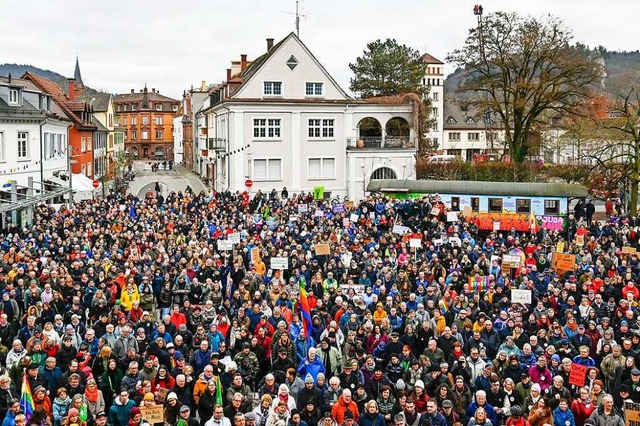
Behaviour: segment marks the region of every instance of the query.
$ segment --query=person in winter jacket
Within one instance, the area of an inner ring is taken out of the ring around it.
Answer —
[[[130,412],[135,405],[134,401],[129,398],[129,394],[125,389],[119,392],[119,396],[115,399],[114,403],[109,410],[109,422],[110,426],[128,426],[130,417]]]
[[[498,426],[497,416],[495,412],[494,407],[490,405],[487,401],[486,391],[478,390],[480,391],[476,391],[474,403],[473,401],[467,408],[467,418],[471,419],[476,415],[476,410],[480,407],[484,408],[486,415],[488,419],[494,426]]]
[[[585,424],[590,424],[594,426],[624,426],[625,422],[623,418],[614,406],[613,397],[609,395],[605,395],[603,398],[602,403],[591,415]]]
[[[544,392],[547,388],[551,386],[552,382],[552,376],[551,372],[547,367],[546,357],[541,356],[538,359],[537,363],[529,369],[529,375],[533,383],[540,385],[542,391]]]
[[[551,425],[553,422],[553,415],[551,411],[544,398],[540,398],[536,404],[531,410],[529,415],[528,420],[531,426],[538,426]]]
[[[585,422],[596,408],[596,404],[592,402],[591,397],[590,399],[589,391],[586,387],[582,387],[579,391],[579,397],[573,400],[570,408],[574,415],[575,419],[576,426],[584,426]]]
[[[364,411],[360,417],[359,422],[359,426],[386,426],[386,422],[383,415],[379,412],[377,403],[373,400],[366,403]]]
[[[440,412],[439,414],[437,404],[434,400],[430,400],[426,406],[426,412],[420,416],[420,426],[447,426],[447,422],[444,416]]]
[[[574,415],[569,408],[568,400],[563,398],[559,401],[558,406],[553,412],[553,416],[554,426],[576,426]]]
[[[308,354],[300,363],[297,370],[301,377],[306,377],[307,374],[311,374],[311,375],[316,381],[318,373],[326,373],[325,367],[321,358],[317,355],[315,346],[308,349]],[[333,366],[334,370],[332,371],[336,371],[340,364]]]
[[[70,397],[67,394],[67,390],[64,388],[59,388],[58,390],[52,406],[53,414],[53,422],[54,426],[60,426],[62,419],[66,417],[71,401]]]
[[[337,402],[333,406],[331,410],[333,418],[335,419],[338,424],[342,424],[344,420],[345,414],[348,410],[352,413],[356,422],[358,421],[359,415],[357,404],[352,399],[352,394],[349,389],[345,389],[342,393]]]

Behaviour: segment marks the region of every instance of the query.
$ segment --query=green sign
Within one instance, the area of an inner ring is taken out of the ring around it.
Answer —
[[[323,199],[325,189],[324,186],[318,186],[313,188],[313,192],[314,198],[315,200],[319,200]]]

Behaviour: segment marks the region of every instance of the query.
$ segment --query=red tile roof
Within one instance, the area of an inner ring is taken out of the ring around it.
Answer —
[[[76,115],[73,111],[76,110],[81,110],[85,107],[83,106],[78,109],[75,109],[75,102],[69,100],[67,96],[62,89],[62,88],[55,83],[47,79],[30,72],[26,72],[22,77],[22,79],[26,79],[32,81],[39,89],[52,96],[68,117],[80,128],[84,130],[94,130],[97,128],[91,123],[83,122],[81,118]]]
[[[422,55],[421,60],[429,64],[440,64],[444,65],[444,62],[443,62],[438,59],[427,53],[426,53]]]

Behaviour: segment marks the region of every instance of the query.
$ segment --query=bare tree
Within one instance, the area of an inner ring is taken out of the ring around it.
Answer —
[[[471,30],[463,48],[454,51],[447,57],[449,61],[464,67],[468,74],[460,90],[477,92],[481,96],[474,102],[480,109],[495,111],[501,119],[512,158],[517,162],[523,162],[529,153],[530,134],[540,130],[549,117],[573,114],[584,98],[588,97],[595,86],[601,85],[603,74],[602,61],[583,46],[572,44],[572,34],[558,18],[548,16],[543,19],[528,17],[524,18],[515,13],[498,12],[487,16],[482,25]]]

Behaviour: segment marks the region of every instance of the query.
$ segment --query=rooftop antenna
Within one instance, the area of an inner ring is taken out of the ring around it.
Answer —
[[[304,11],[300,11],[300,9],[304,9],[304,4],[301,6],[299,5],[300,1],[296,0],[295,21],[296,34],[299,38],[300,34],[300,18],[304,18],[306,21],[306,15]],[[289,14],[293,15],[295,13],[284,11],[279,11],[282,13]]]

